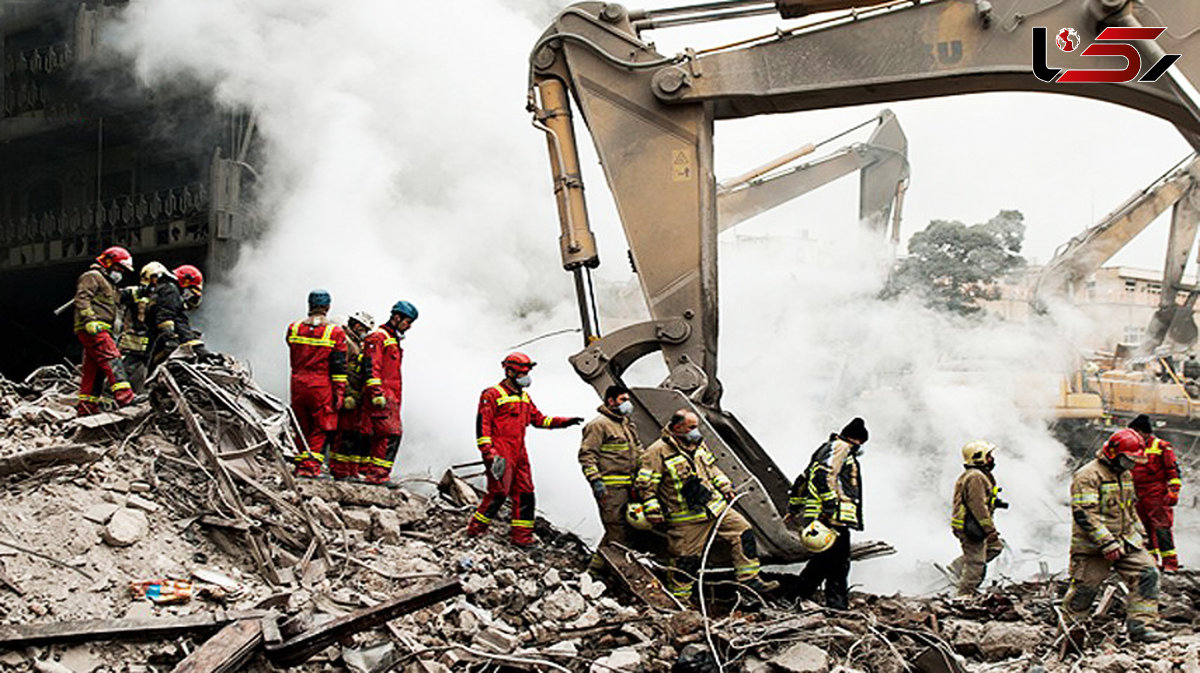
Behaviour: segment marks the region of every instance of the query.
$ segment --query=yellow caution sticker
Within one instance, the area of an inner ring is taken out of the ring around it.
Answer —
[[[676,150],[672,151],[672,179],[676,182],[683,182],[691,180],[694,174],[693,162],[691,158],[691,152],[688,148],[687,150]]]

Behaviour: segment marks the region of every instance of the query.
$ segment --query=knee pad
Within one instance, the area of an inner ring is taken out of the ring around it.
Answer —
[[[756,539],[754,533],[750,528],[741,533],[740,538],[743,553],[747,558],[754,559],[758,558]]]
[[[1137,590],[1140,597],[1147,599],[1157,599],[1159,591],[1159,575],[1157,570],[1153,567],[1144,568],[1139,574]]]

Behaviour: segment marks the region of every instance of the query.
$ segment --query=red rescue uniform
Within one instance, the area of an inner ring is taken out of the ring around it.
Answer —
[[[82,373],[77,408],[79,416],[98,413],[105,382],[119,407],[130,403],[135,397],[125,371],[120,352],[111,333],[117,312],[119,295],[115,286],[105,275],[103,268],[98,264],[94,264],[78,278],[74,300],[74,329],[83,349]]]
[[[338,415],[346,384],[346,338],[342,327],[328,322],[324,314],[315,314],[289,325],[286,336],[289,347],[291,367],[291,404],[308,445],[307,452],[302,446],[297,456],[299,474],[315,477],[324,458],[327,436],[337,429]]]
[[[1136,511],[1145,529],[1148,549],[1159,561],[1162,568],[1169,571],[1178,570],[1178,561],[1173,538],[1173,508],[1177,504],[1182,482],[1173,447],[1169,442],[1155,437],[1149,441],[1145,450],[1147,462],[1136,466],[1131,471],[1137,496]]]
[[[506,380],[480,393],[476,424],[477,445],[489,466],[494,458],[503,458],[507,465],[501,480],[496,479],[489,468],[487,476],[487,491],[468,526],[468,535],[484,534],[506,500],[511,501],[512,514],[510,536],[515,543],[522,545],[532,544],[535,512],[535,500],[531,469],[525,442],[526,427],[553,428],[567,427],[573,419],[569,417],[550,417],[542,414],[525,391],[512,388]]]
[[[402,393],[402,376],[401,369],[403,350],[398,343],[404,337],[389,324],[385,323],[378,329],[367,336],[364,342],[364,368],[368,372],[363,396],[368,414],[371,440],[369,457],[359,470],[367,482],[384,483],[389,480],[403,433],[401,415]],[[385,404],[381,407],[374,402],[383,396]]]

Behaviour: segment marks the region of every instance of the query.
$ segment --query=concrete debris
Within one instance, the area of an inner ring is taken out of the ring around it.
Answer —
[[[343,647],[341,653],[342,660],[347,669],[355,673],[377,673],[390,667],[396,658],[396,652],[394,644],[390,641],[378,643],[369,647],[355,648],[349,648]]]
[[[608,655],[593,661],[588,673],[600,673],[619,672],[634,673],[642,664],[642,657],[637,651],[631,648],[620,648]]]
[[[783,670],[793,673],[826,673],[829,669],[829,655],[823,650],[813,645],[801,642],[791,646],[769,659],[769,663]]]
[[[119,508],[113,514],[101,532],[101,536],[104,542],[115,547],[126,547],[132,545],[143,538],[149,530],[149,523],[147,517],[142,511],[126,508]]]

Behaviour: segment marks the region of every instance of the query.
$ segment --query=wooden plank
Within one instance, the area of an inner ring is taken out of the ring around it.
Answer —
[[[304,632],[277,646],[266,646],[267,658],[277,666],[292,666],[301,664],[320,651],[344,637],[383,624],[392,619],[461,594],[462,587],[458,580],[444,580],[414,591],[409,592],[375,606],[352,612]]]
[[[212,631],[236,620],[262,617],[264,611],[225,612],[219,611],[215,613],[166,618],[140,619],[85,620],[38,624],[14,624],[0,625],[0,648],[18,649],[30,646],[103,640],[141,639],[168,638]]]
[[[184,659],[173,669],[173,673],[232,673],[242,668],[263,641],[263,633],[258,619],[248,619],[229,624]]]
[[[328,502],[335,501],[343,505],[388,508],[424,506],[424,502],[417,500],[415,496],[403,490],[383,488],[375,485],[360,484],[332,481],[315,481],[309,480],[298,483],[298,490],[306,497],[317,496]]]
[[[681,609],[679,602],[665,590],[660,581],[647,569],[635,561],[627,557],[625,551],[606,543],[597,549],[597,553],[604,559],[608,566],[624,585],[627,590],[651,607],[656,609],[674,612]]]
[[[93,446],[82,444],[69,444],[38,448],[0,458],[0,477],[21,473],[33,473],[43,468],[58,465],[72,464],[76,465],[90,463],[100,459],[104,455],[103,451]]]

